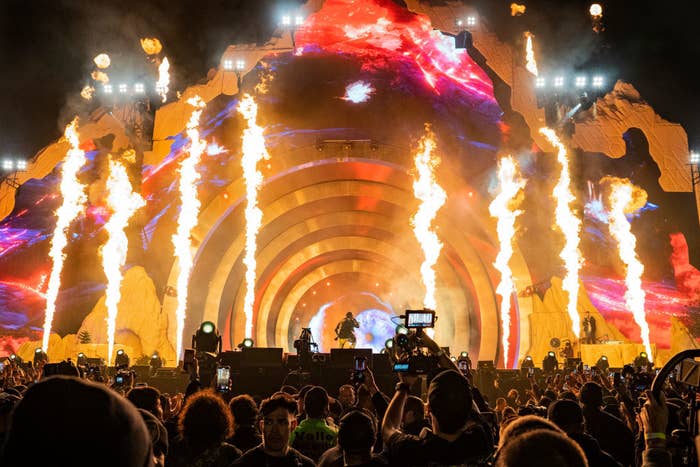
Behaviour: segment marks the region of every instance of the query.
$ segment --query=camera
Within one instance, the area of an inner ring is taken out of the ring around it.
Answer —
[[[131,386],[133,381],[135,377],[135,371],[133,370],[121,369],[116,372],[114,379],[114,386]]]
[[[416,374],[425,374],[435,369],[438,365],[438,358],[429,354],[426,350],[421,340],[423,333],[423,329],[434,327],[436,319],[435,311],[428,309],[420,310],[405,310],[404,319],[404,325],[408,332],[397,334],[394,339],[397,360],[394,366],[394,372],[408,372]]]
[[[230,367],[226,366],[217,368],[216,379],[216,386],[217,390],[225,392],[230,390]]]

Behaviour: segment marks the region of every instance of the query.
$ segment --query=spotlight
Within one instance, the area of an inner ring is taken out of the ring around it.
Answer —
[[[464,21],[461,19],[457,19],[456,22],[456,26],[461,27],[464,25]]]
[[[408,334],[409,330],[403,325],[397,325],[395,329],[395,333],[398,335],[404,335]]]
[[[12,160],[10,159],[4,159],[2,165],[3,170],[6,171],[12,171],[14,167],[14,164]]]
[[[124,369],[130,367],[130,359],[128,355],[123,349],[119,349],[116,353],[115,362],[115,367],[118,369]]]
[[[16,170],[19,171],[25,171],[27,168],[27,161],[22,159],[18,159],[15,164]]]
[[[695,165],[696,165],[700,164],[700,153],[694,152],[696,151],[691,151],[690,154],[689,160],[690,164]]]
[[[604,84],[604,80],[603,76],[594,76],[592,79],[592,87],[597,88],[602,88]]]
[[[223,61],[223,66],[224,70],[232,70],[233,68],[233,61],[228,59]]]
[[[290,26],[291,24],[291,16],[289,15],[283,15],[281,19],[281,24],[284,26]]]
[[[241,349],[246,348],[250,348],[254,347],[254,343],[253,339],[249,338],[246,338],[237,346]]]
[[[601,372],[606,372],[609,368],[610,367],[609,362],[607,356],[603,355],[598,359],[598,360],[595,365]]]
[[[460,354],[460,358],[468,358],[468,352],[464,351],[463,350]]]
[[[577,76],[575,79],[575,85],[577,88],[581,88],[585,87],[587,82],[587,78],[584,76]]]
[[[236,69],[237,71],[241,71],[245,70],[245,61],[241,59],[237,60],[236,61]]]
[[[543,360],[543,365],[542,367],[545,373],[551,373],[558,369],[559,364],[557,360],[555,352],[549,351],[547,355]]]
[[[103,87],[103,92],[106,94],[112,94],[113,92],[113,86],[110,84],[105,84]]]
[[[123,94],[127,93],[128,88],[127,85],[122,83],[121,85],[120,83],[118,87],[119,93]]]
[[[162,367],[163,366],[163,362],[158,352],[154,352],[151,357],[150,360],[149,364],[150,368],[154,371]]]
[[[557,87],[563,87],[564,83],[564,77],[562,76],[558,76],[554,78],[554,86]]]
[[[217,331],[214,322],[206,321],[200,325],[200,327],[192,337],[192,347],[198,352],[202,352],[221,353],[221,338]]]
[[[472,26],[470,27],[476,26],[477,20],[475,16],[471,16],[467,17],[467,26]]]
[[[41,349],[43,348],[37,348],[35,351],[33,359],[34,368],[35,367],[41,362],[46,363],[48,363],[48,355]]]
[[[138,83],[134,84],[134,92],[138,94],[142,94],[145,92],[145,88],[143,83]]]
[[[543,77],[537,77],[535,81],[535,87],[538,88],[545,88],[546,86],[546,79]]]
[[[86,367],[88,363],[88,360],[86,356],[83,352],[79,352],[77,356],[77,365],[80,367]]]
[[[451,361],[456,362],[457,362],[457,358],[455,356],[451,356],[450,359]]]
[[[300,15],[297,15],[295,18],[295,24],[296,26],[300,26],[302,25],[304,21],[304,17]]]
[[[533,368],[535,367],[534,362],[531,356],[527,355],[523,360],[521,364],[521,368]]]
[[[394,345],[394,341],[393,338],[391,338],[386,340],[384,345],[385,349],[389,350],[393,349]]]

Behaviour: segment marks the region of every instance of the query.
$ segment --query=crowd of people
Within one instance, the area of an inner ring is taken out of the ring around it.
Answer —
[[[231,395],[191,382],[184,394],[168,395],[151,386],[117,386],[81,378],[77,367],[65,363],[60,375],[45,377],[7,363],[2,370],[0,400],[0,465],[9,467],[37,465],[306,467],[383,466],[634,466],[657,467],[688,464],[692,446],[694,389],[670,379],[665,391],[657,398],[647,389],[651,378],[643,377],[645,370],[626,368],[626,378],[613,378],[600,372],[565,371],[544,377],[529,375],[527,389],[508,388],[499,380],[488,391],[497,395],[490,402],[473,383],[473,372],[462,372],[438,345],[426,336],[423,343],[438,363],[422,400],[417,382],[422,376],[397,372],[397,384],[392,395],[381,392],[370,369],[363,370],[363,382],[334,389],[308,385],[300,387],[284,386],[275,394]]]

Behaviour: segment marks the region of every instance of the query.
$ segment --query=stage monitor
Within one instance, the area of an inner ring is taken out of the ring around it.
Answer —
[[[268,368],[283,367],[283,348],[270,348],[254,347],[252,348],[243,348],[241,360],[241,368]]]
[[[220,353],[218,358],[218,362],[220,366],[228,366],[232,370],[237,370],[241,368],[241,363],[243,355],[243,352],[237,351],[225,351]]]
[[[495,370],[495,367],[493,361],[489,360],[490,361],[478,361],[477,366],[477,370],[482,371],[487,371],[485,370],[491,371]]]
[[[331,350],[330,356],[332,367],[337,368],[341,368],[352,369],[354,365],[354,357],[364,357],[369,368],[373,368],[372,359],[372,349],[342,349],[336,348]]]

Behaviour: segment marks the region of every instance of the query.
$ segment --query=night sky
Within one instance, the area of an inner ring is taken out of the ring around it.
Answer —
[[[161,38],[175,74],[171,89],[182,89],[204,78],[209,68],[216,66],[225,47],[234,43],[264,42],[273,30],[281,2],[270,0],[120,0],[1,0],[0,6],[0,157],[7,154],[31,156],[60,135],[64,124],[72,117],[74,105],[92,67],[92,59],[98,52],[107,52],[117,60],[144,60],[138,39],[146,35]],[[684,8],[685,2],[664,2],[613,0],[603,2],[605,31],[598,35],[592,32],[587,2],[576,0],[521,0],[527,7],[527,14],[516,18],[510,18],[509,1],[482,0],[472,2],[503,40],[520,40],[523,30],[530,29],[536,36],[535,43],[540,70],[562,66],[584,70],[593,68],[610,70],[610,79],[617,77],[632,83],[663,118],[682,124],[688,133],[691,147],[700,147],[700,105],[696,74],[690,72],[700,57],[700,43],[694,30],[698,21],[693,7]]]

